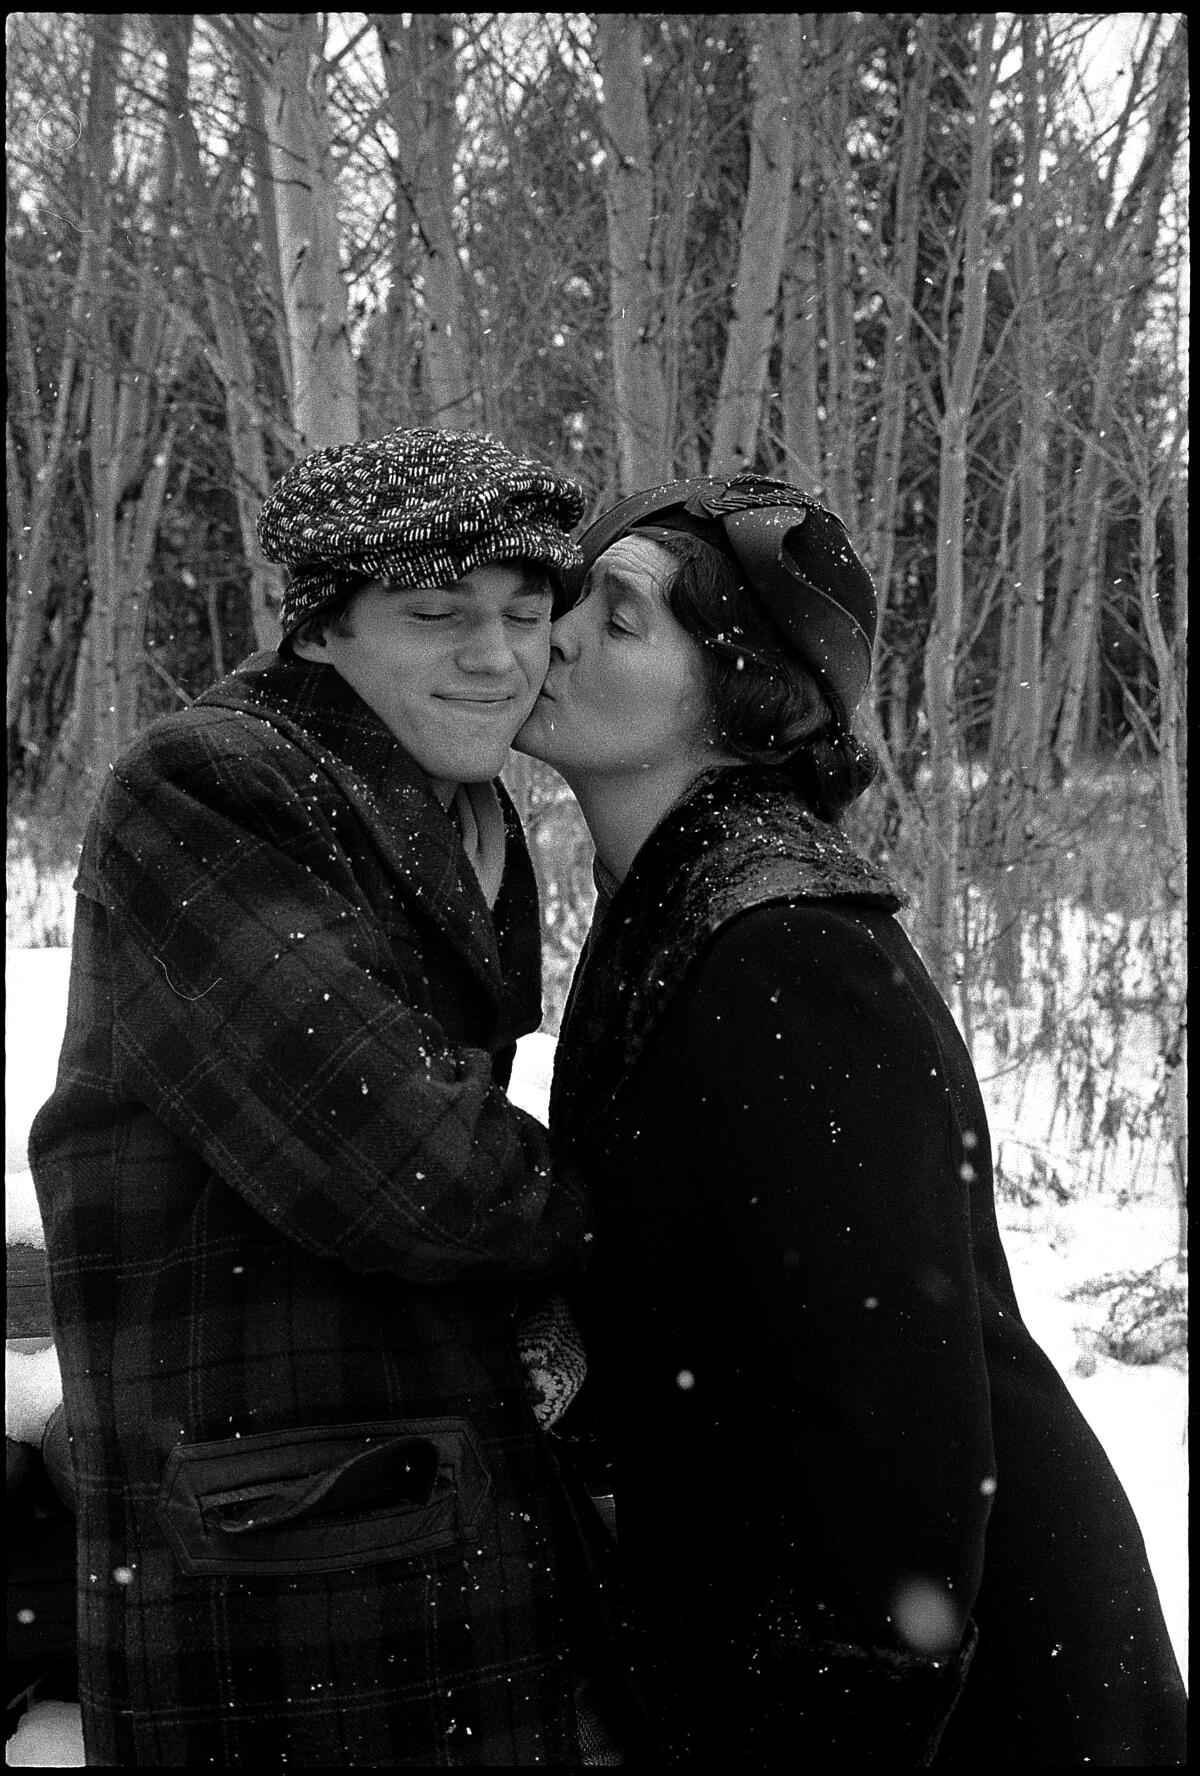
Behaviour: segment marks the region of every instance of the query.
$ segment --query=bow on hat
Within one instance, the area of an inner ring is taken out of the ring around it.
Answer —
[[[841,727],[847,730],[869,680],[878,606],[872,579],[855,551],[841,519],[810,496],[784,482],[748,473],[729,478],[693,477],[629,496],[596,521],[579,539],[584,565],[567,579],[568,593],[577,597],[587,570],[606,549],[633,530],[648,526],[689,531],[733,557],[747,585],[783,642],[819,678]]]

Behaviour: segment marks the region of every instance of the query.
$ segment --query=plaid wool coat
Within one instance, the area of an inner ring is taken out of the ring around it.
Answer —
[[[30,1152],[47,1238],[53,1310],[77,1480],[80,1694],[89,1763],[162,1765],[419,1766],[561,1764],[577,1757],[565,1642],[560,1481],[526,1399],[513,1336],[518,1288],[576,1268],[590,1239],[587,1203],[571,1178],[552,1177],[544,1129],[504,1097],[514,1040],[540,1021],[539,947],[534,874],[510,803],[505,883],[491,915],[452,823],[399,743],[331,668],[265,654],[145,732],[119,761],[94,813],[82,852],[66,1036],[55,1091],[35,1120]]]

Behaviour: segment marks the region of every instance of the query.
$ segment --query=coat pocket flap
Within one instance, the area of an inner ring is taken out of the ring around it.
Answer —
[[[477,1531],[489,1502],[491,1481],[472,1425],[460,1417],[297,1429],[175,1447],[167,1460],[158,1505],[158,1520],[184,1571],[199,1575],[335,1571],[387,1559],[405,1559],[451,1545]]]
[[[361,1450],[326,1472],[289,1481],[263,1483],[205,1495],[201,1502],[202,1511],[227,1535],[266,1530],[309,1517],[429,1504],[438,1474],[438,1450],[429,1439],[392,1439]]]

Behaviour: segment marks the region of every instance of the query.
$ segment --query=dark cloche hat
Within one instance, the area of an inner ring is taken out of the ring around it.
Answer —
[[[584,564],[567,582],[569,594],[577,595],[586,571],[607,548],[631,531],[643,527],[687,530],[730,555],[781,639],[818,677],[843,728],[847,730],[869,679],[878,614],[874,583],[853,547],[841,519],[810,496],[781,481],[745,473],[730,479],[707,476],[693,477],[629,496],[601,517],[579,538]]]
[[[542,564],[562,578],[580,565],[580,551],[568,534],[583,515],[582,490],[548,466],[517,456],[490,436],[414,427],[360,442],[314,450],[285,473],[261,508],[257,526],[265,554],[291,571],[280,614],[285,637],[311,615],[360,586],[376,580],[399,588],[450,584],[486,563],[523,559]]]

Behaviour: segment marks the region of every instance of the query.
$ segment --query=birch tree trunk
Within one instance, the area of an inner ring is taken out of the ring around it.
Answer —
[[[1023,152],[1022,202],[1015,221],[1013,252],[1020,306],[1017,325],[1020,420],[1017,469],[1020,513],[1016,583],[1005,613],[1009,630],[993,715],[987,810],[991,831],[986,835],[993,862],[997,919],[996,977],[1015,996],[1020,992],[1023,911],[1028,883],[1028,856],[1024,833],[1041,774],[1043,678],[1042,650],[1047,538],[1048,376],[1045,315],[1040,262],[1042,221],[1041,158],[1044,139],[1040,89],[1039,18],[1023,14],[1020,21]]]
[[[292,417],[302,452],[352,441],[358,438],[358,405],[355,367],[349,337],[347,291],[339,260],[340,235],[324,82],[319,13],[257,14],[256,37],[263,59],[261,72],[269,163],[274,190],[281,278],[291,366]]]
[[[279,237],[277,195],[270,162],[263,82],[256,73],[251,59],[245,52],[245,40],[234,33],[234,42],[241,52],[237,58],[239,85],[246,115],[246,132],[262,249],[262,264],[270,306],[275,357],[286,398],[288,418],[294,413],[293,368]]]
[[[597,46],[603,82],[603,121],[605,144],[605,179],[610,287],[610,338],[619,490],[629,494],[670,476],[671,464],[667,431],[667,401],[659,332],[660,317],[653,267],[655,190],[642,44],[641,14],[601,13],[597,15]]]
[[[821,21],[825,36],[826,88],[819,112],[824,143],[822,195],[822,266],[826,349],[824,482],[827,498],[854,537],[858,535],[856,364],[857,355],[852,296],[852,245],[847,186],[850,175],[847,148],[849,128],[849,94],[853,76],[856,26],[846,14],[825,14]]]
[[[177,424],[170,415],[169,392],[179,376],[185,341],[192,337],[186,315],[169,304],[170,220],[177,161],[164,124],[157,181],[149,206],[156,227],[139,273],[141,288],[132,338],[126,354],[113,323],[111,270],[106,252],[93,296],[91,336],[92,363],[88,437],[91,483],[88,561],[92,598],[81,646],[80,697],[68,724],[64,761],[93,769],[114,763],[135,733],[139,716],[138,695],[151,563],[173,452]],[[113,95],[115,109],[115,63],[120,51],[119,29],[106,18],[96,29],[114,63]],[[111,194],[99,237],[106,247],[111,224]],[[115,127],[115,114],[99,121],[109,143]]]
[[[270,485],[260,406],[256,395],[254,364],[245,322],[228,280],[215,258],[222,235],[221,220],[201,163],[199,139],[189,107],[188,57],[193,15],[162,15],[155,21],[166,53],[168,72],[167,120],[173,136],[187,208],[193,224],[192,241],[217,348],[216,364],[222,380],[240,535],[249,574],[250,615],[258,648],[272,648],[279,642],[278,602],[283,590],[283,572],[263,557],[254,521]]]
[[[394,167],[398,229],[401,217],[410,215],[420,243],[419,263],[423,286],[420,314],[422,329],[422,379],[432,424],[470,430],[481,423],[480,393],[468,346],[464,273],[453,228],[455,160],[458,130],[455,107],[458,87],[451,15],[432,13],[370,14],[380,43],[387,86],[390,119],[396,134],[397,155]]]
[[[750,14],[750,25],[758,41],[751,71],[754,91],[748,188],[741,228],[734,300],[712,429],[709,471],[720,474],[754,469],[757,453],[770,351],[774,337],[788,225],[793,161],[792,71],[799,60],[802,24],[798,14]]]
[[[964,549],[968,430],[984,333],[988,260],[986,251],[993,137],[991,102],[995,77],[993,58],[995,15],[982,15],[972,98],[970,173],[959,237],[962,286],[960,333],[952,352],[949,337],[943,342],[942,375],[944,405],[940,433],[936,582],[933,619],[925,655],[925,701],[929,724],[929,845],[921,920],[924,957],[935,982],[948,1001],[954,998],[955,914],[958,887],[960,723],[956,689],[956,668],[964,605]]]
[[[784,474],[818,497],[823,491],[823,462],[818,416],[819,393],[818,368],[820,325],[819,261],[816,242],[819,205],[815,108],[811,68],[817,41],[816,14],[801,14],[801,40],[806,50],[805,63],[796,73],[795,127],[793,153],[794,171],[789,206],[789,226],[782,285],[781,389],[780,394]]]

